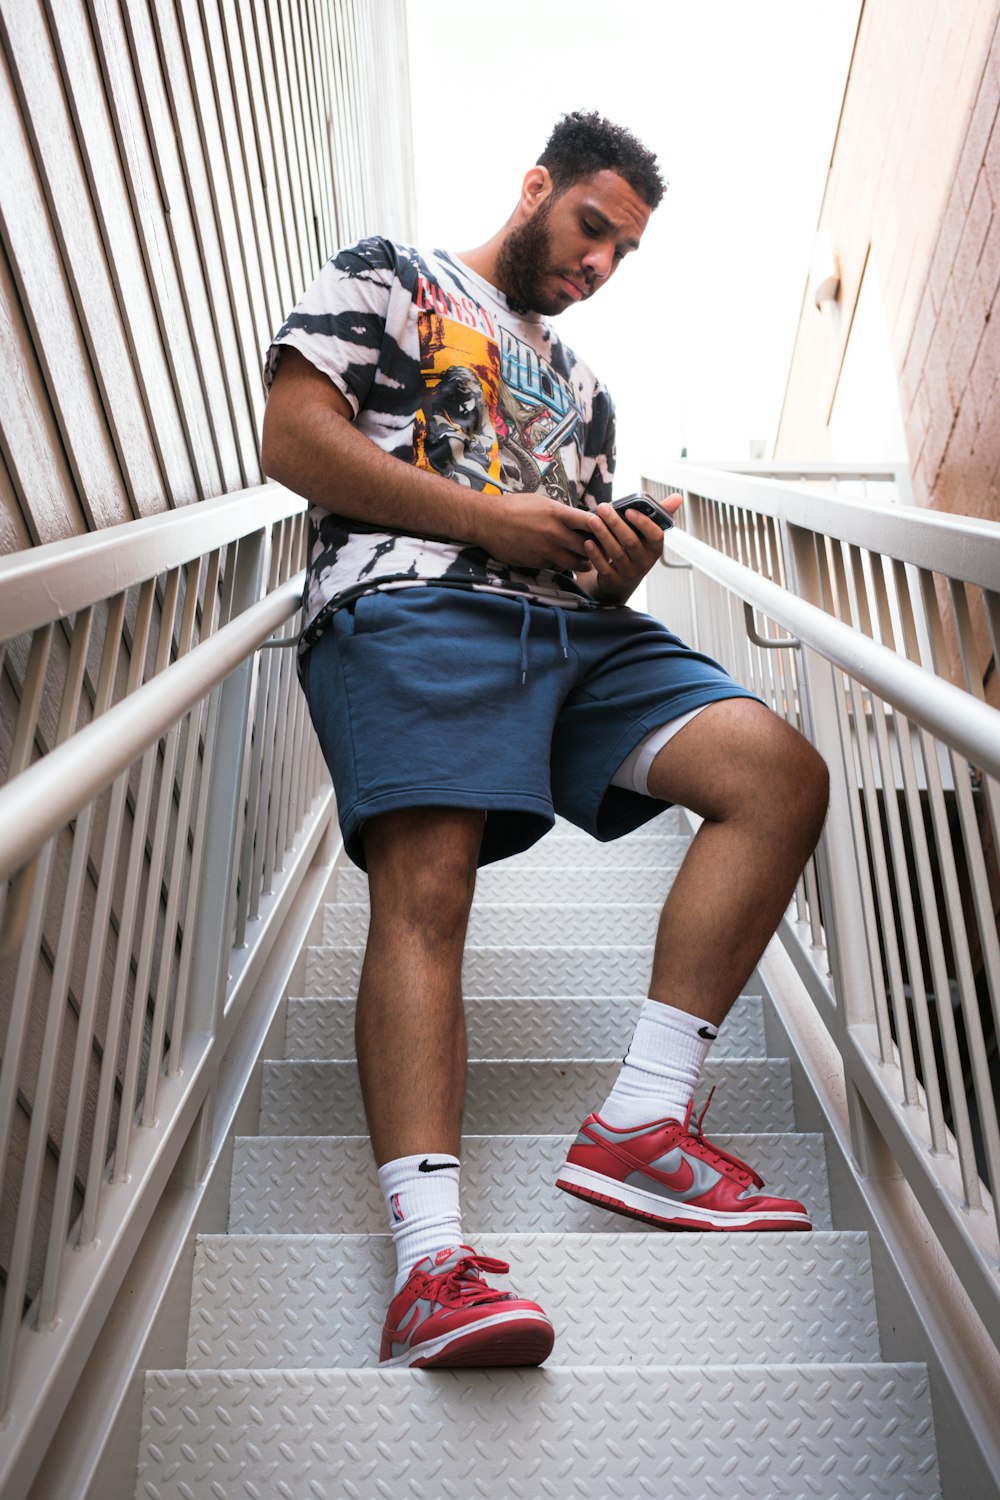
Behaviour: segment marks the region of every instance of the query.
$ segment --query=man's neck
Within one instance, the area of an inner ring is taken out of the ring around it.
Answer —
[[[506,233],[506,226],[483,245],[471,250],[458,252],[458,258],[468,267],[490,285],[505,293],[506,289],[500,286],[497,273],[498,256]]]

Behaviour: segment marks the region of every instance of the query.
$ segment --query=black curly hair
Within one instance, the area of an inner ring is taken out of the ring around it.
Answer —
[[[667,186],[661,174],[657,158],[627,129],[613,123],[596,112],[573,111],[559,118],[536,164],[546,167],[551,177],[556,193],[561,193],[574,184],[604,169],[618,173],[653,210],[659,205]]]

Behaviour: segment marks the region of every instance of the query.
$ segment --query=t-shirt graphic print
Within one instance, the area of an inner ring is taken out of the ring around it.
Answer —
[[[283,346],[293,346],[332,380],[353,408],[356,427],[389,454],[504,501],[511,492],[538,491],[566,504],[591,509],[610,496],[614,457],[614,412],[608,393],[539,315],[518,309],[453,256],[439,250],[425,254],[383,239],[367,239],[338,253],[326,265],[276,335],[265,364],[265,384],[270,386]],[[481,548],[394,531],[312,506],[309,515],[309,555],[303,647],[314,642],[333,610],[370,591],[431,583],[530,597],[565,607],[594,607],[571,573],[514,567],[492,558]]]

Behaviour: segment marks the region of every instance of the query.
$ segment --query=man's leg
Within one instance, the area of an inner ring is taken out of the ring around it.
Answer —
[[[421,1151],[458,1155],[465,1087],[466,1049],[461,980],[462,960],[484,820],[478,810],[420,807],[383,814],[364,825],[363,840],[369,876],[371,921],[357,1005],[356,1038],[361,1087],[377,1165]]]
[[[689,1131],[690,1101],[716,1030],[740,992],[776,928],[818,838],[826,808],[827,774],[822,760],[799,734],[761,705],[745,698],[713,703],[683,728],[658,753],[647,778],[650,795],[688,807],[704,819],[670,891],[659,924],[649,995],[619,1077],[599,1113],[584,1122],[558,1184],[584,1198],[664,1226],[711,1229],[809,1228],[808,1216],[798,1201],[753,1195],[762,1182],[746,1165]]]
[[[381,1363],[416,1366],[539,1364],[551,1350],[554,1335],[549,1320],[536,1304],[495,1291],[482,1279],[481,1271],[504,1272],[508,1266],[476,1255],[463,1241],[459,1204],[459,1152],[466,1074],[466,1045],[461,978],[462,959],[484,822],[483,812],[468,809],[412,808],[385,814],[366,822],[362,834],[369,875],[371,922],[357,1005],[357,1053],[365,1108],[397,1255],[397,1283],[382,1334]]]
[[[648,785],[651,796],[687,807],[704,819],[669,893],[660,921],[654,957],[650,996],[716,1025],[724,1019],[774,933],[819,836],[826,810],[829,781],[824,761],[802,736],[761,704],[748,699],[729,699],[710,705],[661,749],[649,772]]]

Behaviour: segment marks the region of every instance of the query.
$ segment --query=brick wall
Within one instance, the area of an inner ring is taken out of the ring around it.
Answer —
[[[828,425],[861,281],[871,251],[886,315],[900,389],[917,501],[953,510],[999,518],[1000,423],[995,416],[1000,355],[1000,307],[994,305],[1000,277],[1000,37],[1000,4],[984,0],[867,0],[862,15],[820,217],[839,257],[842,283],[838,306],[821,313],[804,297],[775,452],[781,457],[821,457],[829,453]]]
[[[901,386],[917,497],[939,509],[1000,519],[1000,195],[1000,23],[993,30],[978,81],[901,368]]]

